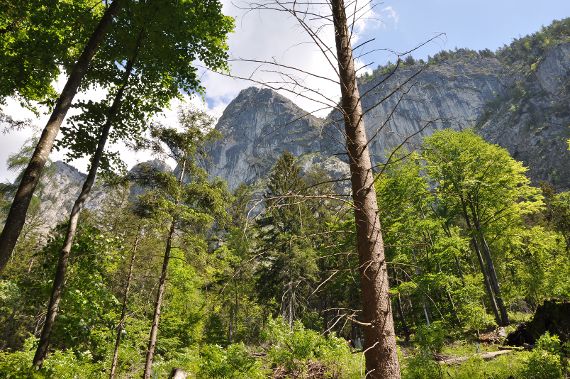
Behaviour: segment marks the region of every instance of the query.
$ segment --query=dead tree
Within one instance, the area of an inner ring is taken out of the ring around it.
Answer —
[[[344,146],[350,169],[350,178],[352,199],[351,206],[353,210],[356,227],[362,310],[357,320],[350,315],[338,315],[335,324],[343,317],[359,325],[364,332],[364,348],[367,378],[400,378],[400,373],[389,291],[389,284],[375,188],[375,174],[369,151],[369,146],[391,119],[402,98],[412,88],[414,78],[422,72],[422,66],[406,79],[387,90],[380,100],[367,109],[363,109],[362,98],[370,92],[387,83],[400,66],[401,58],[435,38],[429,40],[409,51],[401,53],[393,52],[397,57],[397,64],[375,85],[364,93],[359,93],[354,51],[372,41],[366,41],[354,48],[352,44],[355,25],[367,12],[369,1],[361,2],[354,0],[347,4],[342,0],[292,2],[285,0],[269,0],[251,3],[242,8],[248,11],[273,11],[285,13],[294,19],[322,54],[324,64],[334,71],[334,75],[315,73],[300,67],[282,64],[274,60],[246,59],[240,58],[233,61],[257,65],[251,75],[230,75],[277,91],[290,93],[299,98],[310,100],[320,107],[316,111],[335,109],[345,126],[332,131],[337,133],[333,138]],[[400,97],[391,113],[387,112],[384,123],[378,125],[371,138],[367,137],[364,121],[365,114],[398,93]],[[305,83],[302,77],[309,77],[322,82],[333,83],[340,88],[340,102],[333,95]],[[328,44],[327,36],[322,36],[333,28],[335,46]],[[273,74],[277,76],[276,80],[260,79],[259,74]],[[413,136],[408,136],[396,150],[402,147]],[[414,136],[434,122],[430,120]],[[338,200],[345,202],[345,198],[339,195]]]

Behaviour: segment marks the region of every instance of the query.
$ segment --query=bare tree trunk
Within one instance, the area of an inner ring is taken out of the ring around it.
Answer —
[[[508,314],[502,298],[497,275],[491,254],[490,249],[484,236],[482,228],[479,222],[478,215],[472,203],[469,203],[469,207],[471,211],[473,224],[474,239],[479,239],[482,253],[485,262],[489,283],[494,295],[496,303],[500,316],[497,322],[500,326],[507,326],[509,322]]]
[[[159,284],[156,297],[152,324],[149,339],[143,376],[144,379],[150,379],[152,372],[152,366],[156,345],[159,321],[160,321],[161,309],[165,291],[168,268],[172,246],[172,241],[176,226],[176,219],[172,218],[167,238],[165,251],[161,273],[159,280]],[[185,175],[186,161],[185,159],[183,162],[181,171],[178,179],[178,183],[181,184]],[[178,199],[175,204],[178,205]]]
[[[355,209],[355,217],[359,260],[365,343],[364,343],[367,378],[382,378],[387,379],[400,378],[400,373],[389,292],[389,287],[386,262],[378,212],[378,208],[371,162],[368,148],[359,91],[357,85],[353,57],[344,4],[344,0],[331,0],[341,92],[341,105],[344,117],[348,155],[350,164],[352,192]]]
[[[34,357],[33,364],[36,367],[41,367],[47,354],[50,336],[58,311],[59,304],[61,299],[69,257],[77,229],[80,214],[93,186],[113,121],[118,111],[130,76],[132,71],[134,61],[132,58],[127,64],[122,84],[114,98],[113,103],[109,111],[107,119],[101,130],[96,151],[92,157],[89,171],[79,195],[75,202],[71,212],[65,239],[58,262],[45,322],[40,337],[39,344]]]
[[[502,326],[507,326],[509,323],[509,319],[506,307],[502,298],[499,284],[498,279],[493,261],[491,254],[490,249],[484,236],[478,227],[479,231],[479,235],[483,249],[484,256],[487,266],[491,286],[495,294],[497,305],[498,306],[501,318],[501,323],[498,324]]]
[[[72,101],[85,74],[107,31],[123,0],[115,0],[107,9],[84,49],[78,60],[75,64],[66,84],[57,101],[51,116],[46,125],[38,142],[28,165],[23,174],[0,236],[0,272],[5,267],[12,253],[25,222],[27,211],[41,174],[46,163],[61,125],[71,105]]]
[[[472,239],[471,241],[483,276],[485,288],[487,293],[489,297],[491,308],[493,312],[497,324],[501,325],[501,319],[495,295],[490,283],[489,278],[481,252],[478,242],[474,234],[475,231],[473,226],[469,215],[467,210],[467,206],[464,199],[461,197],[461,203],[463,215],[467,226],[467,228],[472,235]]]
[[[118,362],[118,356],[121,339],[125,324],[127,307],[132,277],[132,273],[134,264],[136,257],[141,231],[140,226],[134,242],[133,250],[130,261],[125,287],[123,294],[123,299],[120,319],[117,327],[117,331],[113,355],[110,373],[110,379],[114,379],[116,374],[116,370]]]
[[[163,263],[155,303],[153,319],[149,338],[149,342],[147,350],[143,379],[150,379],[152,371],[152,366],[156,345],[159,321],[160,321],[161,309],[165,291],[167,272],[171,253],[172,241],[175,229],[175,220],[172,220],[167,239]]]

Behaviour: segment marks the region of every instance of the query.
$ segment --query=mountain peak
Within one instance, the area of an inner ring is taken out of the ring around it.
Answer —
[[[297,156],[309,152],[315,152],[320,151],[320,136],[322,125],[322,120],[307,113],[291,101],[273,90],[265,88],[250,87],[241,91],[237,97],[228,105],[215,128],[222,133],[223,139],[210,146],[210,154],[213,159],[208,169],[212,177],[219,176],[228,181],[229,188],[233,189],[242,183],[251,183],[260,177],[270,169],[275,161],[284,151],[288,151]]]

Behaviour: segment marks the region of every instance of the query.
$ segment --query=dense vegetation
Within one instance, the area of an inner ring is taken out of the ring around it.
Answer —
[[[501,333],[513,329],[546,300],[570,301],[570,192],[558,192],[546,183],[535,187],[526,176],[527,169],[501,148],[486,142],[472,131],[440,131],[426,138],[418,152],[395,152],[379,171],[353,169],[351,177],[363,179],[350,198],[343,184],[317,167],[302,169],[294,155],[284,152],[260,187],[241,186],[231,194],[223,180],[206,173],[208,144],[217,137],[211,116],[192,109],[181,109],[177,125],[160,125],[152,117],[183,93],[204,93],[195,65],[198,60],[211,69],[227,70],[227,36],[234,26],[217,0],[118,0],[103,2],[27,0],[19,8],[7,3],[0,4],[0,102],[11,96],[32,107],[45,102],[53,113],[41,136],[9,159],[8,165],[20,174],[15,182],[0,185],[0,217],[5,225],[0,240],[0,378],[33,378],[166,377],[177,367],[197,378],[363,378],[385,363],[373,355],[378,343],[404,378],[561,378],[568,374],[569,343],[561,336],[544,333],[529,351],[514,351],[485,363],[480,353],[497,350]],[[42,217],[43,186],[57,171],[43,168],[76,92],[96,87],[106,93],[102,100],[77,102],[78,113],[64,126],[57,147],[68,149],[70,159],[86,157],[90,162],[88,175],[67,219],[55,227]],[[500,60],[534,56],[553,41],[566,42],[567,19],[496,53]],[[177,167],[171,171],[146,163],[124,176],[119,155],[106,145],[121,141],[130,147],[151,149],[158,157],[174,159]],[[96,209],[83,209],[99,172],[106,196]],[[436,55],[429,63],[461,57],[495,57],[495,53],[460,50]],[[371,165],[365,141],[347,141],[348,151],[365,155]],[[63,72],[70,77],[58,98],[51,84]],[[347,37],[338,43],[351,47],[346,20],[340,24],[334,26]],[[394,319],[399,359],[391,333]],[[460,356],[461,365],[448,364],[453,356]],[[353,127],[363,129],[361,113]],[[344,10],[342,0],[330,4]],[[403,65],[417,64],[411,57]]]
[[[51,352],[37,377],[108,377],[115,344],[119,335],[117,377],[130,377],[142,372],[148,340],[165,243],[171,238],[170,258],[153,370],[162,378],[174,367],[181,367],[201,378],[252,377],[360,377],[363,363],[359,325],[358,276],[353,247],[354,235],[349,203],[334,196],[325,174],[314,169],[303,173],[290,153],[282,156],[275,166],[260,201],[243,185],[231,196],[223,194],[223,183],[206,181],[197,165],[205,140],[195,126],[204,119],[184,113],[180,122],[190,128],[183,140],[187,153],[175,147],[183,136],[167,129],[158,129],[156,135],[188,162],[181,185],[173,174],[141,169],[134,185],[147,189],[139,200],[129,199],[128,187],[115,188],[100,211],[83,214],[74,248],[60,311],[51,340]],[[555,192],[545,184],[541,190],[530,185],[523,166],[503,149],[487,143],[472,132],[441,131],[426,140],[421,152],[403,156],[376,177],[389,265],[393,305],[406,378],[430,378],[442,375],[505,378],[517,371],[521,377],[560,377],[565,367],[564,350],[557,337],[545,336],[532,353],[521,352],[483,364],[476,355],[458,368],[435,363],[437,355],[473,355],[478,337],[504,323],[496,304],[499,296],[510,320],[521,320],[546,299],[568,299],[570,292],[569,238],[570,194]],[[48,243],[34,250],[27,240],[37,238],[30,229],[2,280],[2,347],[0,373],[5,377],[26,377],[30,372],[36,334],[42,321],[64,225],[52,230]],[[486,285],[496,275],[498,288]],[[245,217],[255,204],[254,219]],[[480,345],[485,350],[497,348],[492,345]],[[547,375],[533,373],[543,367]],[[123,301],[127,311],[121,316]]]

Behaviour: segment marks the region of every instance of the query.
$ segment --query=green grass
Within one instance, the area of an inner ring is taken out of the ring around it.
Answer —
[[[452,343],[444,346],[441,352],[442,355],[449,356],[459,357],[464,356],[470,356],[479,353],[497,351],[500,347],[499,345],[491,344],[486,344],[473,342],[461,341],[456,341]]]

